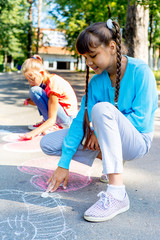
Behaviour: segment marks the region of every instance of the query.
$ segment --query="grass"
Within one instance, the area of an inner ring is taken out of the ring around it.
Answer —
[[[156,71],[153,71],[154,74],[156,79],[157,84],[157,88],[160,92],[160,70]]]

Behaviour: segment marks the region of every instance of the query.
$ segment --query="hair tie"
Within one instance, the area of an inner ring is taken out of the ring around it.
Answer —
[[[112,20],[110,19],[108,19],[106,23],[108,28],[111,30],[112,30],[113,26]]]
[[[38,58],[34,56],[31,58],[36,59]]]
[[[87,106],[85,106],[85,110],[87,110]]]
[[[119,106],[118,105],[118,102],[115,102],[115,107]]]

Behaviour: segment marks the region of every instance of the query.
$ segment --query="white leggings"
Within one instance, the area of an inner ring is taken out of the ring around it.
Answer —
[[[93,127],[96,132],[102,155],[103,169],[103,173],[107,174],[114,173],[123,173],[123,160],[130,160],[144,156],[148,152],[151,145],[152,137],[153,133],[143,134],[139,133],[129,120],[116,108],[111,104],[107,102],[96,103],[93,108],[91,114],[91,118]],[[68,128],[63,130],[57,131],[44,136],[41,141],[41,147],[44,152],[48,155],[53,155],[60,156],[62,152],[62,147],[64,138],[68,132]],[[94,160],[97,156],[99,152],[86,149],[87,150],[83,150],[83,146],[80,144],[75,154],[72,159],[90,166],[92,165]]]

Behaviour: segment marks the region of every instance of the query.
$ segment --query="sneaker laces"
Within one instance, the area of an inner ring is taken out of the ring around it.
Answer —
[[[108,208],[109,203],[110,205],[110,200],[109,196],[107,192],[101,191],[100,194],[99,192],[97,196],[100,197],[99,201],[101,202],[104,208]]]

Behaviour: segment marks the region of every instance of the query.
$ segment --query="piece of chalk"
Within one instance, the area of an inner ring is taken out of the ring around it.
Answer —
[[[28,105],[28,103],[27,98],[24,102],[24,105]]]
[[[64,191],[67,187],[63,186],[63,184],[62,182],[59,186],[59,187],[63,187]]]
[[[43,192],[41,195],[42,198],[46,198],[50,196],[49,195],[47,192]]]

